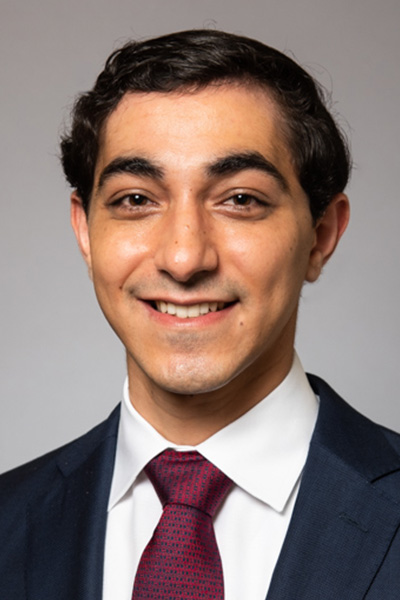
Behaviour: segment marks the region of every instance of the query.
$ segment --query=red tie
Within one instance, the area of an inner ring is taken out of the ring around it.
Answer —
[[[135,580],[132,600],[212,600],[224,600],[223,576],[220,557],[215,538],[212,518],[232,485],[232,481],[197,452],[179,452],[172,450],[166,450],[155,458],[144,469],[155,489],[163,506],[163,513],[150,541],[142,554]]]

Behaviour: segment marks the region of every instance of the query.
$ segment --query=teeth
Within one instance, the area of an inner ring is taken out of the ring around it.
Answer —
[[[176,306],[174,304],[170,303],[168,303],[166,312],[169,314],[174,315],[176,314]]]
[[[162,301],[160,301],[158,306],[158,310],[162,312],[163,313],[167,313],[168,309],[168,306],[166,302]]]
[[[207,303],[201,303],[199,306],[199,310],[201,315],[204,315],[208,313],[209,311],[209,304]]]
[[[200,315],[200,305],[196,304],[198,305],[189,306],[187,311],[188,317],[192,318],[197,317]]]
[[[189,315],[189,311],[188,307],[184,306],[178,306],[180,305],[176,306],[176,316],[179,318],[183,319],[188,317]]]
[[[209,312],[215,312],[224,308],[225,304],[224,302],[206,302],[189,306],[177,305],[169,302],[161,301],[156,301],[155,303],[158,311],[167,314],[174,315],[181,319],[190,318],[194,318],[205,315]]]

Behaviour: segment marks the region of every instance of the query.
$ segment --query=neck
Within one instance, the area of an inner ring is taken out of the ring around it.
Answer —
[[[180,445],[197,445],[240,417],[253,407],[275,389],[284,379],[292,366],[293,352],[285,360],[277,361],[259,373],[253,373],[250,378],[247,373],[241,374],[219,389],[197,394],[181,394],[161,388],[147,378],[128,362],[128,369],[130,385],[129,390],[131,403],[144,419],[150,423],[161,435],[173,443]]]

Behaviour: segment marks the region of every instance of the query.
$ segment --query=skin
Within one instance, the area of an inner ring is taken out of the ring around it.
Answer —
[[[128,93],[107,120],[101,140],[88,219],[77,194],[72,194],[71,210],[72,224],[82,253],[87,263],[102,311],[126,348],[132,405],[161,433],[175,443],[196,445],[250,409],[280,383],[291,368],[299,297],[304,281],[315,282],[347,225],[349,212],[347,196],[338,194],[316,226],[312,222],[307,198],[299,183],[282,130],[278,108],[264,90],[227,84],[192,93]],[[195,318],[182,319],[156,310],[157,300],[186,306],[206,302],[220,302],[223,309]]]

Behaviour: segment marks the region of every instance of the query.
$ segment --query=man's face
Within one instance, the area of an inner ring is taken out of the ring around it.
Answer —
[[[223,84],[193,93],[140,93],[126,95],[106,123],[95,173],[94,188],[87,225],[80,205],[75,201],[75,227],[81,247],[89,266],[99,302],[109,322],[126,347],[130,378],[142,382],[149,391],[166,390],[181,394],[201,394],[229,386],[233,389],[244,388],[265,377],[282,379],[291,365],[298,299],[304,280],[317,277],[313,256],[316,237],[306,196],[299,184],[281,128],[278,109],[263,90]]]

